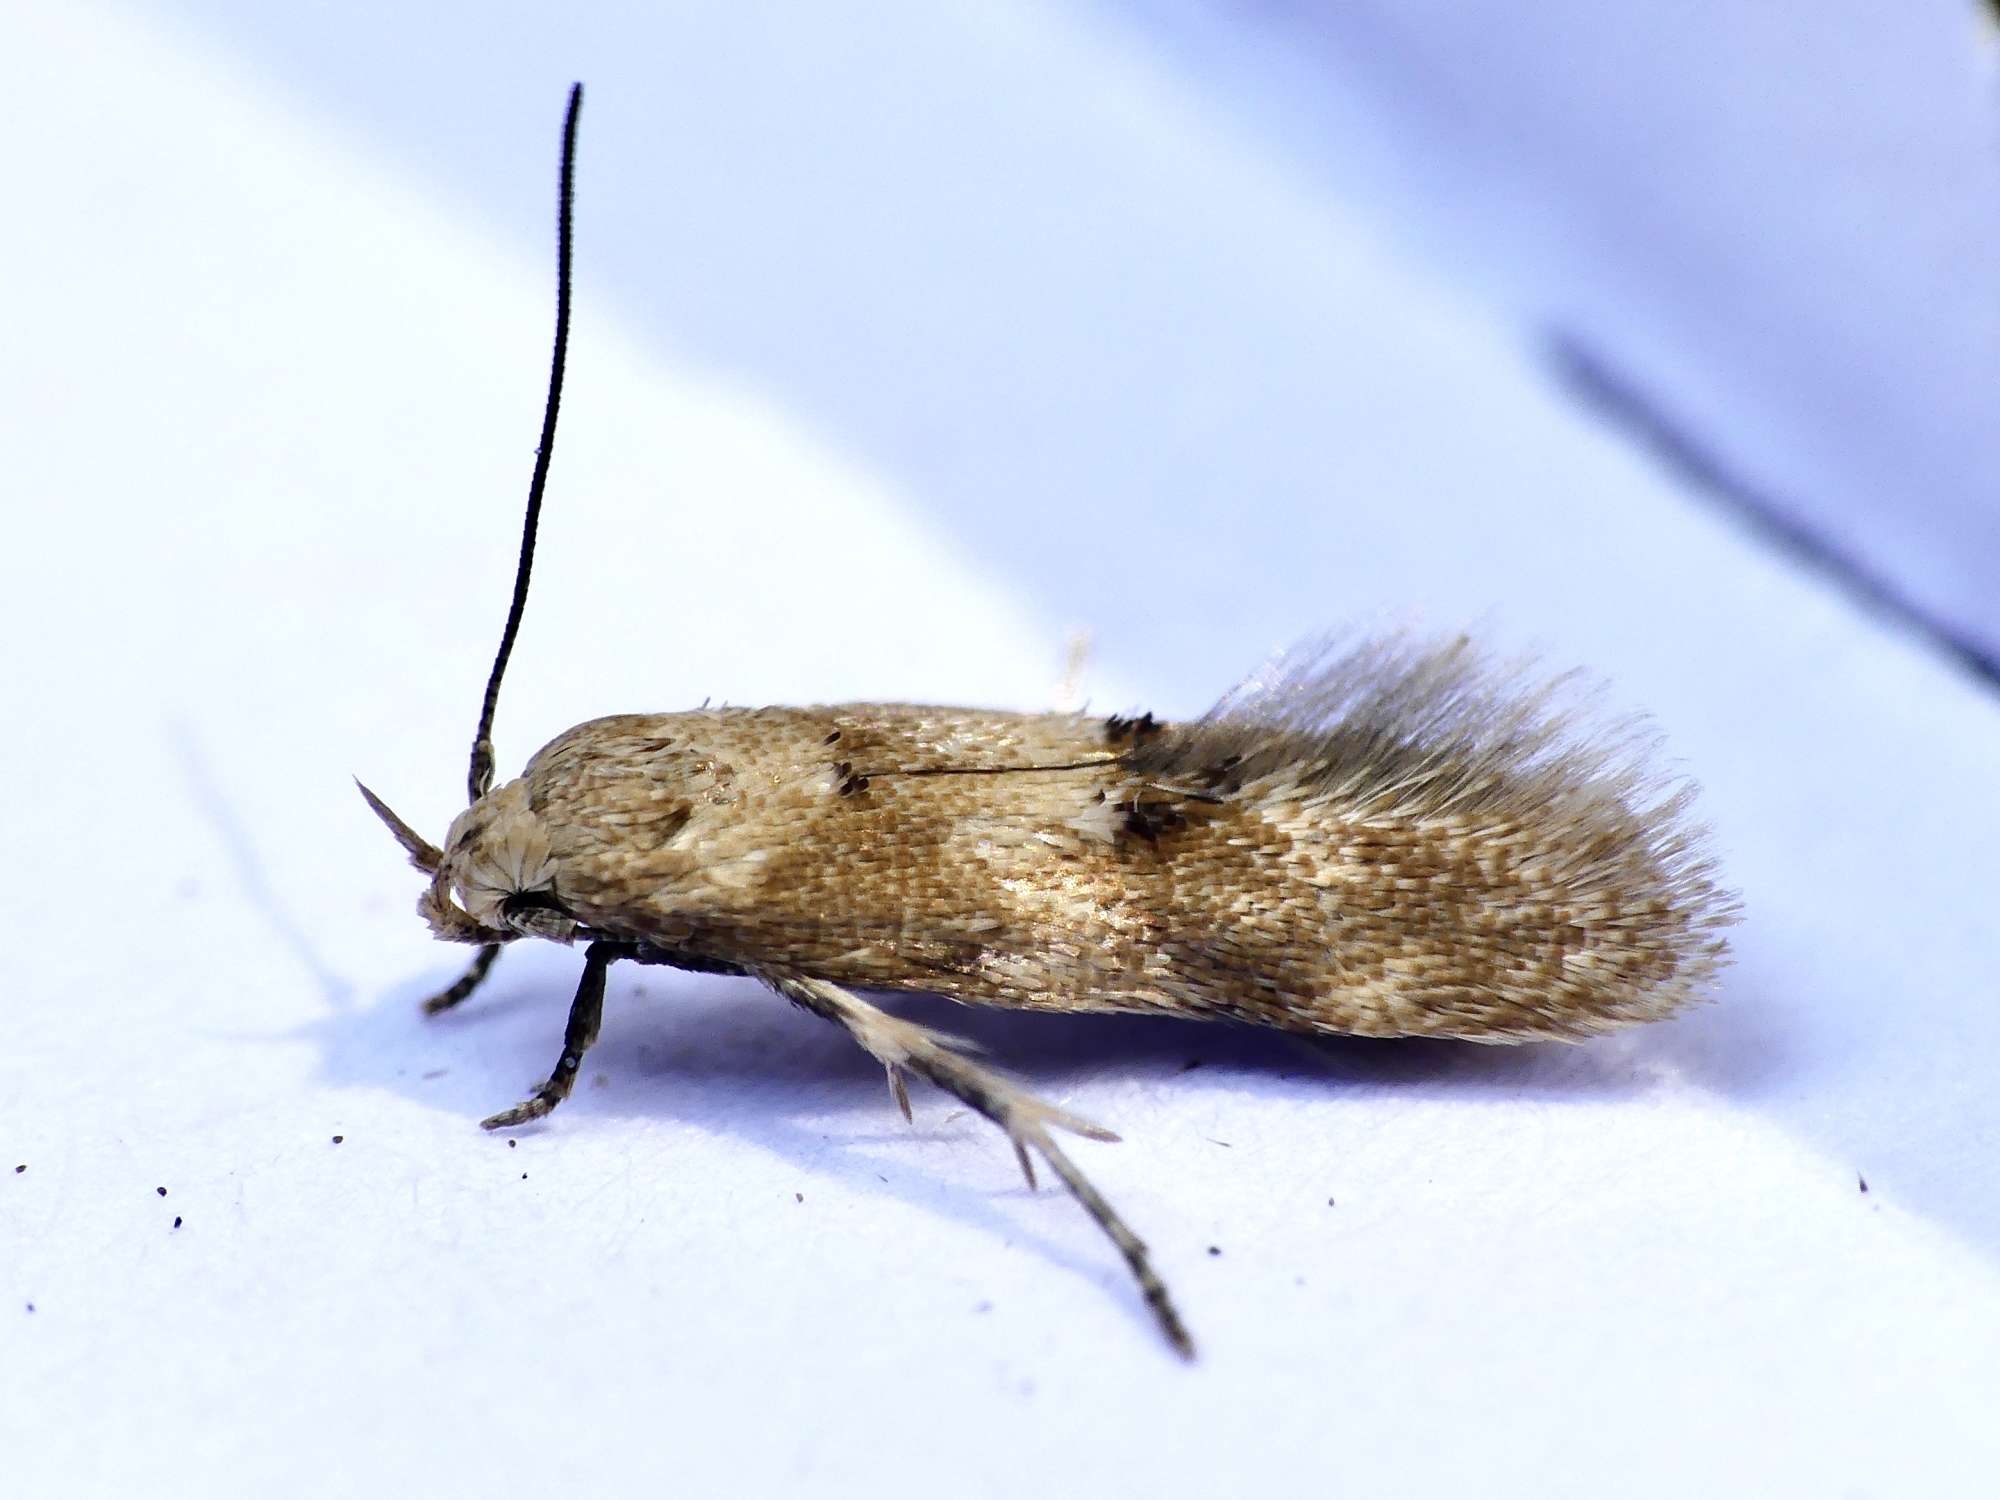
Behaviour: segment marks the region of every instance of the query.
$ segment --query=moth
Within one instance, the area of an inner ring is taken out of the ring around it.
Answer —
[[[1655,737],[1640,719],[1607,720],[1582,679],[1495,664],[1463,638],[1328,639],[1280,659],[1191,722],[880,703],[612,715],[576,726],[536,752],[518,778],[494,787],[494,705],[523,614],[560,400],[568,328],[577,86],[562,131],[556,346],[513,595],[471,746],[467,805],[438,847],[420,836],[363,785],[361,794],[428,880],[417,907],[436,938],[479,948],[464,976],[425,1004],[434,1015],[466,1000],[505,945],[530,938],[584,946],[582,972],[554,1071],[527,1100],[482,1122],[493,1130],[544,1117],[567,1097],[599,1028],[608,970],[620,961],[751,977],[844,1030],[879,1063],[906,1118],[912,1075],[953,1095],[1006,1132],[1031,1187],[1039,1156],[1117,1247],[1166,1338],[1185,1356],[1194,1346],[1144,1245],[1063,1152],[1055,1132],[1115,1141],[1112,1132],[1031,1095],[951,1036],[886,1011],[858,991],[918,991],[1025,1011],[1149,1013],[1326,1034],[1450,1037],[1492,1043],[1581,1038],[1671,1015],[1704,994],[1723,959],[1736,902],[1716,884],[1704,830],[1690,817],[1691,787],[1655,770]]]

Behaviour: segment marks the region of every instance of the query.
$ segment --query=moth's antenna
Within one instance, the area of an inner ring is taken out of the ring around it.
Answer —
[[[485,691],[480,718],[471,751],[468,778],[468,802],[475,802],[490,789],[494,765],[491,731],[499,688],[517,635],[528,591],[539,517],[551,459],[564,374],[571,302],[572,210],[576,132],[582,96],[581,82],[571,87],[562,135],[558,223],[558,292],[554,347],[540,439],[527,505],[511,605]]]

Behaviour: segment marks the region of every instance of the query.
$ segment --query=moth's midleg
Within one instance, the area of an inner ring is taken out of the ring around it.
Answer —
[[[483,983],[493,966],[501,950],[501,944],[489,944],[481,947],[467,969],[448,987],[426,999],[421,1006],[425,1015],[441,1014],[463,1002]]]
[[[566,1026],[563,1051],[549,1078],[534,1094],[520,1104],[481,1122],[489,1130],[518,1125],[546,1115],[570,1095],[584,1055],[597,1038],[601,1022],[607,972],[613,961],[634,956],[634,944],[596,940],[586,951],[584,968]]]
[[[1124,1258],[1159,1326],[1178,1351],[1191,1358],[1194,1346],[1165,1286],[1151,1265],[1146,1246],[1052,1140],[1050,1128],[1066,1129],[1096,1139],[1117,1139],[1111,1132],[1038,1099],[998,1073],[962,1055],[948,1037],[888,1013],[830,982],[758,969],[758,975],[789,1000],[841,1026],[888,1070],[912,1072],[950,1093],[1000,1127],[1011,1139],[1032,1187],[1027,1155],[1029,1148],[1041,1155]]]

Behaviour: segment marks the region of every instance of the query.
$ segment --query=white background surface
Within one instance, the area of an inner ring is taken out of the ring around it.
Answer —
[[[530,1488],[697,1493],[1977,1493],[2000,1459],[1999,1095],[1999,715],[1992,694],[1739,531],[1573,403],[1542,367],[1517,302],[1409,252],[1420,182],[1377,201],[1278,146],[1231,76],[1098,12],[704,10],[531,22],[487,9],[327,16],[273,31],[220,4],[155,15],[67,4],[0,19],[0,91],[10,117],[0,689],[15,887],[0,966],[0,1449],[21,1493],[492,1493]],[[1093,702],[1194,712],[1275,645],[1342,619],[1467,623],[1600,669],[1671,731],[1750,913],[1718,1003],[1682,1021],[1578,1049],[1356,1044],[1311,1058],[1280,1039],[1149,1023],[912,1010],[975,1035],[1037,1088],[1126,1135],[1076,1154],[1152,1244],[1204,1351],[1184,1368],[1161,1345],[1115,1259],[1069,1202],[1023,1191],[1002,1143],[931,1095],[911,1132],[845,1039],[738,980],[623,971],[579,1096],[512,1148],[475,1128],[553,1061],[577,956],[516,950],[478,1001],[440,1024],[413,1010],[454,968],[409,911],[417,882],[349,787],[356,771],[433,836],[454,813],[533,448],[549,311],[555,125],[570,77],[585,76],[578,329],[538,585],[497,728],[504,771],[568,723],[607,710],[866,696],[1047,703],[1070,627],[1094,631]],[[1954,12],[1935,42],[1977,84],[1983,39]],[[1802,422],[1760,434],[1808,473],[1829,461]],[[1990,510],[1953,565],[1992,579]],[[1858,221],[1845,254],[1907,259]]]

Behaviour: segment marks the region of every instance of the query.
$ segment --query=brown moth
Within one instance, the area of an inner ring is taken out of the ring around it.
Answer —
[[[1605,721],[1577,680],[1492,665],[1463,638],[1328,641],[1285,656],[1192,723],[877,703],[608,716],[576,726],[534,754],[519,778],[492,788],[491,720],[522,613],[560,394],[569,305],[570,215],[578,86],[564,126],[556,350],[514,595],[472,749],[468,807],[434,847],[363,787],[367,801],[430,881],[418,907],[437,938],[480,946],[467,974],[425,1006],[439,1013],[470,995],[503,945],[526,937],[585,944],[584,968],[554,1072],[528,1100],[483,1122],[491,1130],[542,1117],[567,1097],[599,1026],[607,970],[618,960],[750,976],[844,1029],[879,1062],[906,1118],[910,1074],[953,1094],[1007,1132],[1031,1186],[1039,1154],[1119,1249],[1167,1338],[1185,1355],[1193,1345],[1141,1242],[1063,1153],[1052,1131],[1113,1141],[1111,1132],[1033,1097],[943,1034],[881,1010],[854,989],[917,991],[1022,1010],[1148,1013],[1259,1024],[1299,1033],[1450,1037],[1491,1043],[1580,1038],[1669,1015],[1701,996],[1723,960],[1735,900],[1715,884],[1688,787],[1652,769],[1653,737],[1640,720]]]

